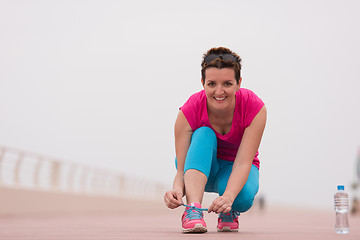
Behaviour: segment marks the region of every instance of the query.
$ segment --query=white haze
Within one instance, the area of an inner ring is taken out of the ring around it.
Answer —
[[[251,89],[263,99],[268,109],[268,122],[260,148],[261,172],[260,192],[265,195],[269,203],[306,207],[331,208],[333,194],[337,184],[344,184],[350,193],[350,184],[355,178],[355,161],[360,143],[360,83],[359,79],[360,5],[359,1],[278,1],[98,1],[0,1],[0,144],[11,146],[97,167],[112,170],[171,185],[175,173],[173,125],[179,108],[191,94],[200,90],[200,65],[202,54],[211,47],[226,46],[240,54],[243,60],[243,87]]]

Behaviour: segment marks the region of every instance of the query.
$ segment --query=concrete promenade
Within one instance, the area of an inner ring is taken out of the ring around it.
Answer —
[[[208,232],[204,234],[181,234],[180,217],[183,209],[169,210],[163,207],[147,209],[130,206],[125,210],[110,212],[65,214],[17,215],[10,215],[0,216],[0,239],[18,240],[37,239],[132,239],[251,239],[255,240],[262,239],[305,239],[309,240],[314,239],[360,239],[360,216],[350,216],[350,233],[346,235],[339,235],[334,232],[334,212],[306,211],[285,209],[279,210],[270,209],[263,213],[254,211],[240,216],[240,231],[236,233],[217,233],[216,228],[217,217],[214,213],[210,214],[205,213],[205,219],[208,225]]]

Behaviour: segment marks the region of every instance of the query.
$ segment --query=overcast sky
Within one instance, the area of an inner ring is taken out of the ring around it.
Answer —
[[[191,94],[202,89],[200,81],[200,66],[202,55],[211,47],[225,46],[237,52],[243,58],[242,87],[252,89],[265,103],[268,110],[268,122],[260,148],[261,174],[260,192],[265,195],[270,203],[303,206],[313,206],[331,209],[337,184],[344,184],[351,195],[350,184],[355,178],[355,162],[360,144],[360,60],[360,28],[359,1],[322,1],[318,0],[298,1],[144,1],[8,1],[0,0],[0,144],[40,153],[105,169],[109,169],[139,177],[171,184],[175,173],[173,127],[179,108]]]

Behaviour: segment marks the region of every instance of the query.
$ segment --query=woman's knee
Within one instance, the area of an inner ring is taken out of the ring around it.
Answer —
[[[197,139],[201,139],[203,141],[207,141],[211,140],[216,142],[216,135],[214,131],[211,128],[207,127],[200,127],[193,132],[192,136],[192,140]]]
[[[210,173],[212,165],[213,159],[216,158],[217,144],[216,136],[214,132],[211,128],[205,127],[201,127],[194,131],[188,151],[186,156],[184,168],[184,173],[189,169],[195,169],[203,173],[208,177]]]
[[[232,206],[232,209],[239,212],[245,212],[251,208],[253,204],[254,200],[255,197],[258,190],[258,188],[254,189],[255,188],[245,187],[246,185],[244,187],[235,199]]]
[[[249,210],[252,207],[254,199],[252,198],[246,198],[248,199],[235,200],[232,206],[232,210],[234,210],[238,212],[245,212]]]

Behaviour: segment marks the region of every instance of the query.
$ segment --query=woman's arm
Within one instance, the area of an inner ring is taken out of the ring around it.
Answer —
[[[164,201],[169,208],[176,208],[182,204],[182,198],[185,194],[184,183],[184,168],[186,156],[190,145],[192,133],[192,129],[189,124],[182,111],[180,111],[176,120],[175,125],[175,148],[177,160],[177,172],[174,179],[173,186],[173,190],[167,191],[164,197]]]
[[[228,181],[226,189],[223,195],[214,200],[212,204],[209,209],[209,212],[213,211],[217,213],[223,212],[225,213],[230,211],[232,204],[234,200],[241,190],[247,181],[254,157],[259,147],[262,137],[266,122],[266,117],[267,113],[264,105],[255,117],[249,127],[246,128],[234,162],[231,174]]]

